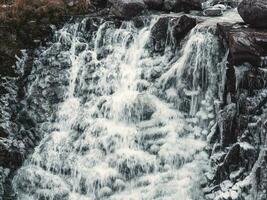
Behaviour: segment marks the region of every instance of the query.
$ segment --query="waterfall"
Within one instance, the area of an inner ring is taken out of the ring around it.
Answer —
[[[172,48],[168,42],[163,54],[151,50],[151,30],[160,17],[152,16],[142,21],[142,27],[136,25],[134,21],[120,22],[110,19],[86,18],[80,21],[67,24],[60,30],[55,33],[55,37],[51,45],[40,52],[40,56],[36,58],[34,72],[43,70],[45,60],[53,63],[45,69],[51,72],[48,76],[39,75],[28,89],[31,94],[39,85],[46,89],[50,79],[60,82],[58,95],[62,91],[62,99],[55,104],[57,111],[48,122],[43,123],[41,130],[44,136],[40,143],[18,171],[13,180],[13,186],[18,198],[24,200],[35,200],[39,199],[54,200],[78,200],[111,199],[117,200],[164,199],[180,200],[201,199],[200,182],[204,180],[203,175],[207,167],[208,156],[205,150],[207,136],[215,125],[214,114],[215,106],[222,89],[220,84],[223,78],[221,74],[224,57],[224,53],[219,51],[220,45],[215,33],[215,27],[204,23],[197,25],[186,38],[183,42],[182,48]]]

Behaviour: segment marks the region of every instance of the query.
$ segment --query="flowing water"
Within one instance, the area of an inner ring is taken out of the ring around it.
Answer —
[[[215,127],[214,113],[221,97],[226,57],[224,52],[220,49],[219,41],[215,33],[215,23],[201,23],[192,30],[182,43],[182,48],[176,47],[172,37],[166,38],[165,51],[160,53],[153,50],[152,31],[160,16],[142,18],[142,26],[137,26],[134,21],[120,22],[110,19],[86,18],[66,25],[60,30],[56,32],[54,41],[49,48],[42,50],[40,57],[36,59],[33,71],[38,72],[44,67],[43,60],[47,60],[54,64],[44,70],[56,71],[56,75],[52,73],[45,77],[41,74],[34,80],[28,90],[29,94],[33,93],[37,86],[50,87],[47,83],[51,78],[57,81],[66,80],[59,86],[62,93],[62,100],[57,105],[57,111],[49,122],[43,123],[42,130],[44,137],[31,156],[26,161],[13,180],[13,187],[20,200],[36,200],[40,199],[53,200],[78,200],[111,199],[117,200],[164,199],[178,200],[201,199],[200,185],[208,163],[208,156],[205,152],[207,136]]]

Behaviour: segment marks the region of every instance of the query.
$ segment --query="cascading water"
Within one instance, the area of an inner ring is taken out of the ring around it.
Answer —
[[[51,200],[114,199],[118,200],[133,199],[169,199],[178,200],[201,199],[200,182],[206,167],[208,157],[204,150],[206,145],[206,137],[214,127],[214,102],[218,99],[221,92],[220,83],[223,78],[221,74],[223,67],[224,55],[218,51],[219,43],[214,30],[214,25],[200,24],[195,27],[185,41],[181,50],[177,48],[170,54],[170,48],[167,44],[164,54],[155,53],[150,49],[151,43],[151,29],[160,17],[152,17],[143,21],[143,28],[138,28],[133,21],[119,23],[114,20],[103,20],[87,18],[79,22],[67,25],[56,33],[56,41],[46,50],[42,52],[41,56],[54,63],[54,67],[60,69],[60,80],[67,77],[68,82],[63,84],[61,88],[64,93],[64,100],[59,104],[57,113],[49,123],[44,123],[44,138],[13,179],[13,187],[19,199],[26,200],[46,199]],[[41,83],[46,88],[44,77],[40,76],[28,90]],[[60,50],[60,54],[54,57],[53,52]],[[36,65],[36,71],[44,65]]]

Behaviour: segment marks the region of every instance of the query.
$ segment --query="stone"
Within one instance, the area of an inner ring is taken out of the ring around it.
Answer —
[[[121,179],[116,179],[113,185],[114,189],[114,190],[118,191],[122,191],[125,187],[125,182]]]
[[[203,11],[203,14],[206,16],[222,16],[223,14],[223,13],[222,9],[218,8],[210,7],[212,8],[209,8]]]
[[[218,124],[220,132],[220,136],[221,144],[223,147],[228,146],[231,144],[235,143],[237,141],[236,124],[236,105],[232,103],[232,104],[227,105],[218,115]]]
[[[218,23],[218,29],[221,40],[224,42],[229,49],[229,60],[231,65],[240,65],[246,62],[250,63],[251,65],[258,66],[264,66],[265,64],[264,59],[267,55],[267,32],[264,30],[252,28],[239,23]]]
[[[111,13],[118,17],[126,19],[129,19],[140,14],[144,9],[145,11],[146,6],[143,0],[109,0],[109,1],[111,4]]]
[[[164,0],[164,9],[167,11],[180,11],[181,9],[182,4],[182,0]]]
[[[168,28],[170,19],[172,18],[168,17],[162,17],[155,23],[151,30],[151,36],[153,45],[155,50],[159,52],[163,51],[165,48],[167,36]]]
[[[171,37],[175,39],[177,43],[181,41],[188,32],[197,24],[196,19],[188,15],[181,15],[183,16],[175,17],[168,17],[170,16],[165,17],[161,17],[155,24],[152,28],[151,33],[152,42],[154,47],[156,51],[160,52],[164,50],[166,44],[166,40],[168,36],[168,31],[171,30]]]
[[[267,28],[267,1],[265,0],[244,0],[239,4],[238,9],[238,11],[240,15],[246,23],[247,23],[254,27],[265,28]]]
[[[149,9],[154,9],[158,10],[162,9],[163,5],[163,0],[144,0],[144,2],[147,6]]]
[[[185,37],[185,35],[189,33],[189,31],[195,27],[197,23],[196,18],[186,15],[182,15],[182,16],[178,18],[179,19],[173,21],[173,25],[172,32],[173,37],[178,41],[179,41]]]
[[[108,0],[90,0],[91,5],[92,5],[97,8],[105,8],[107,5]]]
[[[267,199],[267,192],[266,194],[267,188],[267,151],[266,149],[262,149],[258,160],[256,164],[255,170],[253,171],[252,175],[254,179],[254,187],[252,191],[254,195],[254,198],[258,200],[263,200]]]
[[[99,195],[98,193],[99,198],[104,198],[109,196],[112,195],[113,192],[112,191],[109,187],[105,186],[107,187],[104,187],[99,190]]]
[[[238,87],[242,89],[245,89],[249,91],[249,94],[251,94],[256,90],[264,89],[266,86],[266,85],[265,81],[267,77],[267,73],[263,70],[256,67],[251,67],[250,69],[244,72],[243,77],[242,77]]]
[[[0,166],[3,166],[4,168],[15,169],[19,166],[21,166],[23,161],[23,156],[22,152],[19,151],[15,149],[9,148],[11,147],[7,144],[3,143],[4,142],[0,140]]]
[[[203,4],[208,0],[182,0],[183,4],[186,9],[193,10],[202,10],[203,8]]]

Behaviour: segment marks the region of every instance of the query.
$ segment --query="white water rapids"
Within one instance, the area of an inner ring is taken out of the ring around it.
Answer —
[[[13,186],[20,200],[88,200],[101,199],[124,200],[150,200],[154,199],[171,200],[181,200],[202,199],[200,185],[208,163],[208,156],[205,152],[207,135],[212,132],[215,125],[214,113],[222,91],[221,85],[223,80],[225,55],[220,50],[218,38],[215,34],[215,26],[207,23],[199,23],[186,38],[181,49],[172,50],[171,43],[166,42],[165,52],[161,54],[155,53],[150,49],[151,37],[151,29],[160,17],[156,16],[145,20],[143,28],[137,28],[132,21],[124,22],[118,26],[111,20],[104,20],[100,22],[96,31],[86,33],[86,28],[91,21],[87,18],[81,21],[64,26],[57,34],[57,41],[41,54],[49,56],[53,49],[61,48],[60,56],[65,58],[71,67],[65,70],[68,78],[67,86],[64,90],[64,101],[60,103],[54,121],[48,124],[48,130],[44,137],[33,153],[26,161],[13,180]]]

